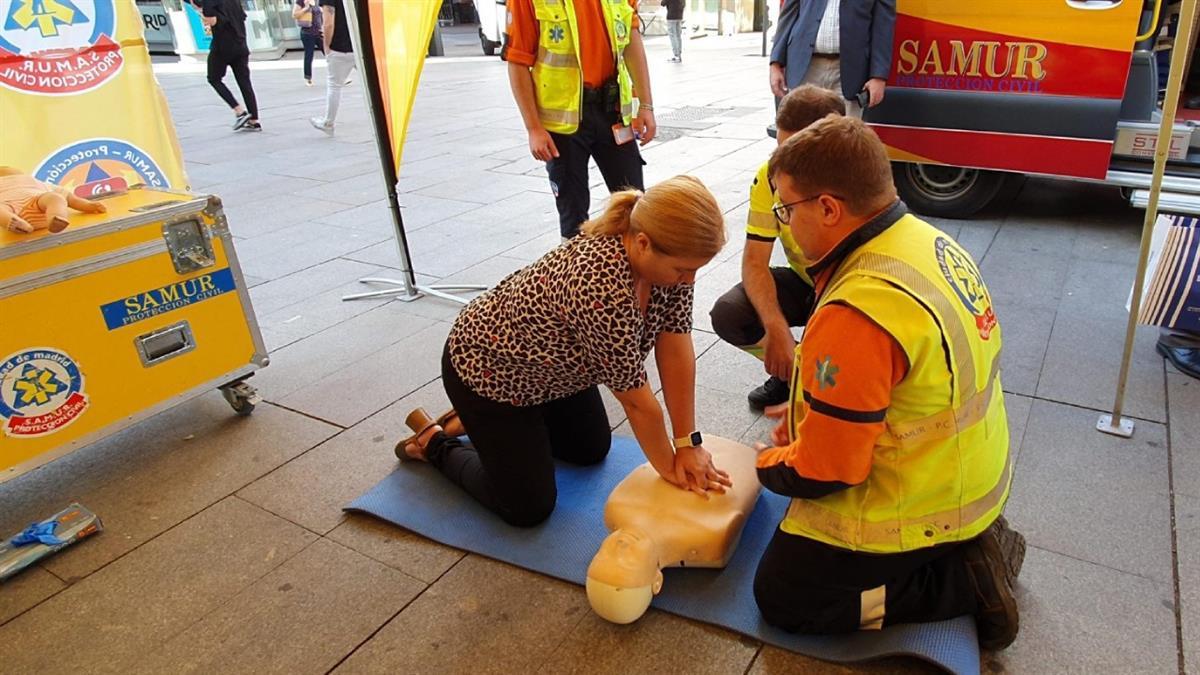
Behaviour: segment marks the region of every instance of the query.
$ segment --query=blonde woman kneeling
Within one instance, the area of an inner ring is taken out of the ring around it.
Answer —
[[[694,401],[695,357],[691,334],[695,274],[726,244],[722,211],[712,194],[695,178],[679,175],[641,193],[633,190],[615,193],[603,215],[583,225],[583,234],[553,250],[470,303],[456,319],[442,356],[443,383],[454,409],[433,421],[422,409],[413,410],[406,422],[417,433],[396,446],[399,457],[427,461],[509,524],[532,527],[549,517],[556,503],[554,459],[585,465],[602,462],[611,447],[610,425],[597,385],[606,385],[620,401],[646,458],[664,479],[684,490],[722,492],[731,485],[728,475],[716,467],[698,439]],[[654,347],[671,427],[669,434],[661,408],[648,383],[644,361]],[[466,432],[470,447],[456,438]]]

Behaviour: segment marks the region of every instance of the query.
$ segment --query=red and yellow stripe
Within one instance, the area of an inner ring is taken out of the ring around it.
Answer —
[[[890,158],[894,160],[944,164],[954,166],[1101,179],[1105,176],[1112,150],[1112,142],[1107,140],[1083,139],[988,132],[908,127],[871,124],[873,129],[888,147]]]

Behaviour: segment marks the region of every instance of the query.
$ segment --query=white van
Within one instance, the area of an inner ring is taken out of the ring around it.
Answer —
[[[506,26],[507,19],[506,0],[475,0],[476,9],[479,19],[480,26],[479,31],[483,53],[490,56],[495,54],[497,49],[501,47]]]

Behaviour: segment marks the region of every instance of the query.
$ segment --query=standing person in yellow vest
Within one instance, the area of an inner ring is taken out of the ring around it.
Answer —
[[[1024,558],[1025,542],[1001,517],[1013,476],[1004,401],[998,373],[1002,336],[987,288],[972,257],[948,235],[909,214],[896,195],[886,151],[877,136],[856,118],[829,116],[795,135],[774,152],[768,166],[781,202],[773,209],[813,264],[808,269],[816,287],[816,305],[796,353],[790,404],[772,439],[776,447],[760,446],[758,477],[766,488],[794,499],[760,562],[753,591],[766,621],[793,632],[833,633],[974,615],[983,648],[1000,649],[1012,643],[1018,631],[1018,611],[1012,588]]]
[[[634,0],[508,0],[506,41],[501,56],[507,61],[511,87],[528,134],[530,151],[535,158],[546,163],[560,221],[560,234],[565,238],[574,237],[587,217],[590,205],[588,162],[593,157],[611,193],[628,188],[643,190],[643,163],[638,148],[652,140],[656,131],[648,69]],[[634,115],[634,96],[639,102]]]

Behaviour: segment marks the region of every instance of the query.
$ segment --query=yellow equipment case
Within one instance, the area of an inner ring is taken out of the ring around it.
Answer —
[[[0,483],[206,391],[219,388],[238,414],[249,415],[259,398],[244,380],[269,362],[219,198],[166,190],[136,188],[104,199],[107,214],[73,214],[71,227],[57,234],[0,232],[0,439]]]

